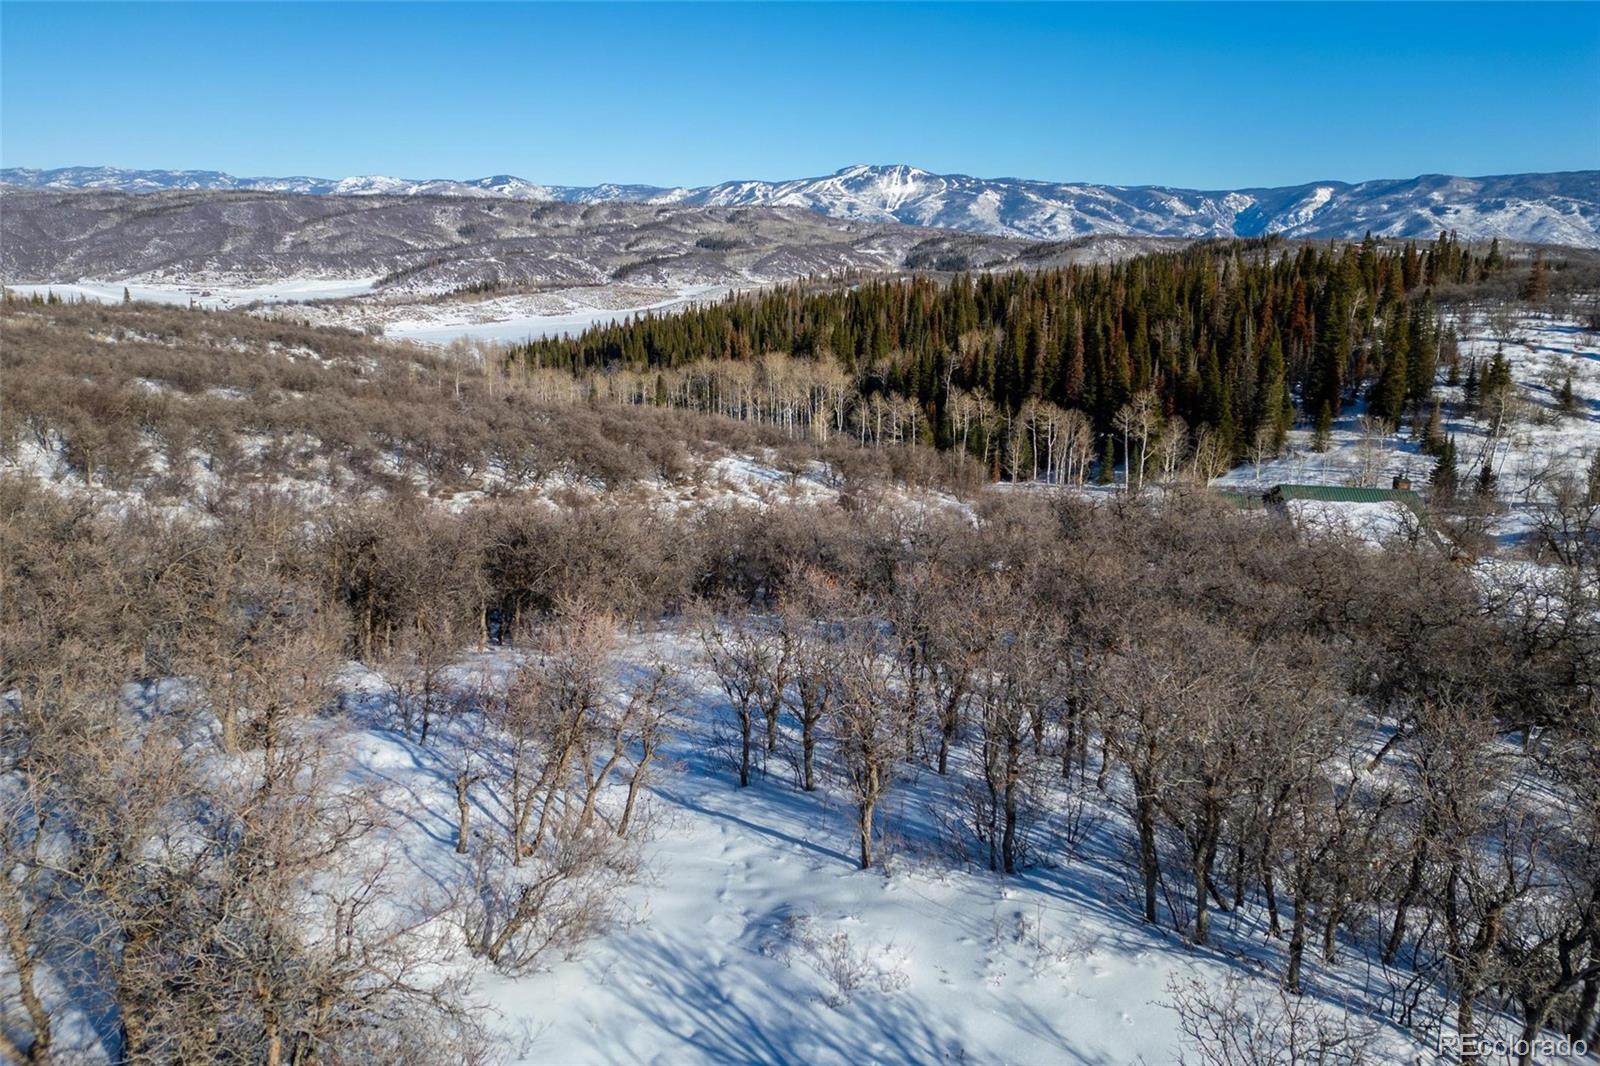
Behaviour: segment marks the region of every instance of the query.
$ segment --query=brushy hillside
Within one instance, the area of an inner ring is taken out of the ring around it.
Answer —
[[[1281,1061],[1288,1043],[1327,1062],[1403,1062],[1466,1033],[1527,1044],[1529,1061],[1583,1061],[1559,1049],[1594,1038],[1600,994],[1600,464],[1528,487],[1526,536],[1467,568],[1446,524],[1418,523],[1376,539],[1309,527],[1274,507],[1239,508],[1195,478],[1129,471],[1100,491],[1016,468],[1001,488],[973,458],[872,429],[879,408],[850,404],[834,432],[806,432],[780,385],[817,365],[795,357],[723,363],[701,383],[729,406],[697,411],[658,401],[653,374],[537,365],[467,349],[442,353],[242,314],[16,300],[4,305],[0,530],[0,1058],[76,1062],[756,1061]],[[664,368],[667,395],[696,379]]]

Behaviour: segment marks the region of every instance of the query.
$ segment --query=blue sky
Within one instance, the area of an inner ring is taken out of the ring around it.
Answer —
[[[108,165],[219,169],[242,175],[386,173],[410,177],[471,177],[506,172],[549,183],[639,182],[695,185],[728,179],[813,176],[856,162],[908,162],[940,172],[1214,188],[1444,173],[1478,174],[1600,168],[1600,6],[1588,4],[908,5],[759,6],[434,4],[47,4],[0,2],[0,163],[10,166]]]

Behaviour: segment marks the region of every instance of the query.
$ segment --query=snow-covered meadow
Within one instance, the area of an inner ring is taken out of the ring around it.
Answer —
[[[256,304],[296,303],[315,300],[344,299],[370,292],[379,279],[375,276],[354,278],[294,277],[265,282],[251,279],[176,278],[169,281],[157,278],[124,281],[87,279],[65,283],[6,284],[5,289],[22,298],[55,296],[64,299],[80,299],[103,303],[121,303],[125,293],[132,300],[163,304],[225,310]]]
[[[415,304],[379,313],[385,336],[435,345],[467,340],[507,344],[570,334],[575,336],[595,326],[610,324],[641,313],[671,313],[696,303],[718,301],[732,291],[728,285],[707,284],[682,286],[669,290],[646,288],[635,291],[613,291],[612,286],[569,290],[561,293],[505,297],[474,303]]]

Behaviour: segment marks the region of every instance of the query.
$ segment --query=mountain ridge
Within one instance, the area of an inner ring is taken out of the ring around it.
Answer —
[[[334,179],[304,176],[242,178],[211,170],[131,170],[111,167],[9,168],[0,171],[0,183],[43,189],[89,189],[141,192],[185,189],[287,192],[311,195],[431,195],[502,198],[589,204],[617,202],[706,206],[791,206],[836,218],[915,225],[1029,239],[1059,240],[1096,235],[1202,238],[1259,236],[1272,233],[1301,238],[1356,238],[1369,231],[1379,236],[1429,238],[1446,229],[1468,239],[1501,239],[1600,248],[1600,170],[1462,177],[1444,174],[1353,182],[1326,180],[1291,186],[1204,190],[1154,185],[1114,185],[939,174],[904,164],[854,164],[824,176],[783,180],[737,180],[693,188],[608,183],[592,186],[546,185],[506,173],[473,179],[408,179],[372,174]]]

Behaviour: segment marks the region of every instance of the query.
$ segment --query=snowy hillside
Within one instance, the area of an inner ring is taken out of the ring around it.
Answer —
[[[1425,1066],[1458,1031],[1549,1043],[1593,1031],[1600,835],[1592,628],[1526,640],[1532,610],[1595,618],[1593,582],[1491,541],[1475,571],[1438,552],[1327,539],[1196,493],[969,492],[917,450],[870,447],[840,430],[827,451],[732,421],[635,401],[639,387],[679,392],[671,375],[524,370],[292,323],[156,304],[10,301],[0,306],[8,379],[0,463],[5,684],[0,701],[0,888],[0,921],[20,930],[0,952],[0,1038],[74,1065],[157,1059],[128,1052],[164,1039],[228,1049],[268,1045],[291,1017],[289,1062],[397,1063],[966,1063]],[[1473,447],[1480,406],[1443,411],[1469,480],[1477,453],[1492,455],[1506,487],[1534,481],[1513,456],[1574,460],[1600,423],[1595,344],[1556,317],[1455,317],[1464,360],[1505,347],[1518,393],[1493,449]],[[1368,448],[1344,425],[1325,458],[1368,480],[1404,467],[1403,440]],[[1217,1031],[1257,1042],[1257,1058],[1216,1058]],[[1434,708],[1430,685],[1483,698]],[[1312,480],[1299,459],[1258,476]],[[1519,726],[1528,707],[1551,708],[1548,727]],[[1584,1049],[1528,1061],[1579,1066]],[[164,1012],[141,1031],[143,1002]]]
[[[497,1011],[500,1031],[518,1036],[513,1061],[528,1063],[701,1062],[750,1063],[1168,1063],[1184,1048],[1173,984],[1197,979],[1220,988],[1230,976],[1265,1003],[1280,1003],[1268,971],[1275,944],[1260,913],[1226,915],[1215,952],[1190,950],[1176,935],[1140,922],[1125,857],[1130,847],[1105,796],[1089,799],[1076,826],[1063,821],[1039,831],[1076,856],[1008,879],[973,865],[951,865],[941,823],[928,812],[957,803],[972,779],[924,774],[902,783],[885,816],[892,844],[881,870],[857,870],[852,807],[840,790],[806,794],[776,757],[748,790],[735,787],[725,754],[731,714],[710,673],[699,669],[693,635],[667,630],[635,638],[620,658],[624,677],[658,661],[683,670],[690,715],[665,755],[674,768],[653,789],[655,832],[645,852],[648,885],[629,894],[630,918],[577,957],[517,979],[482,972],[476,992]],[[444,880],[467,861],[451,853],[449,833],[427,828],[453,824],[455,804],[450,782],[458,736],[423,746],[381,726],[349,736],[350,747],[410,812],[417,830],[403,841],[421,881]],[[1354,956],[1346,966],[1320,968],[1307,1007],[1335,1018],[1388,978]],[[1393,1062],[1420,1061],[1425,1048],[1415,1035],[1358,1015],[1357,1027]],[[505,674],[504,651],[467,659],[461,676]],[[367,688],[385,704],[383,679],[367,674]]]
[[[428,971],[467,980],[466,1002],[515,1063],[950,1063],[1168,1063],[1195,1051],[1178,1005],[1195,986],[1236,990],[1261,1026],[1349,1032],[1367,1062],[1434,1062],[1427,1034],[1398,1026],[1370,1005],[1393,993],[1394,972],[1355,950],[1338,964],[1314,963],[1304,998],[1278,992],[1274,970],[1283,947],[1256,906],[1219,914],[1212,949],[1195,949],[1175,933],[1141,922],[1115,788],[1102,795],[1088,770],[1058,786],[1065,816],[1033,830],[1036,845],[1059,856],[1010,878],[950,857],[951,826],[939,820],[976,784],[977,767],[961,766],[948,779],[925,771],[901,779],[882,813],[885,853],[878,869],[858,869],[851,802],[838,787],[802,792],[784,755],[764,760],[749,789],[736,788],[727,751],[732,714],[691,633],[669,627],[627,637],[609,667],[619,691],[662,667],[673,673],[681,710],[640,809],[648,829],[639,884],[626,888],[603,935],[510,976],[469,958],[453,911],[432,916],[414,934],[433,947]],[[313,726],[327,763],[340,767],[341,789],[391,814],[367,848],[386,857],[387,889],[435,906],[445,886],[473,883],[475,857],[457,853],[457,775],[501,742],[492,723],[476,710],[450,710],[420,742],[394,680],[351,661],[340,674],[339,716]],[[529,655],[509,648],[467,653],[440,674],[450,694],[498,692]],[[61,1019],[61,1050],[74,1061],[103,1062],[108,1041],[87,1011],[51,982],[45,993]],[[486,784],[473,791],[468,819],[475,849],[508,831],[508,814]],[[167,681],[145,693],[153,701],[181,699],[181,685]],[[1419,1014],[1440,1009],[1433,990],[1422,990]],[[781,751],[799,743],[785,715]],[[1489,1032],[1510,1032],[1511,1019],[1489,1017]],[[628,788],[619,780],[605,796],[619,806]]]
[[[256,190],[312,194],[476,196],[591,203],[622,201],[721,206],[792,206],[839,218],[930,226],[1033,239],[1060,239],[1099,234],[1181,237],[1255,236],[1270,233],[1307,238],[1358,237],[1369,231],[1384,236],[1427,237],[1452,229],[1466,239],[1503,239],[1600,248],[1600,171],[1477,177],[1433,175],[1352,183],[1325,181],[1290,187],[1203,191],[1153,186],[1118,186],[937,174],[907,165],[853,165],[826,176],[779,181],[732,181],[700,188],[668,188],[643,185],[549,186],[506,175],[464,181],[363,176],[343,178],[240,178],[214,171],[141,171],[102,167],[75,167],[46,170],[16,168],[0,171],[0,182],[33,187],[109,189],[140,192],[174,189]]]

